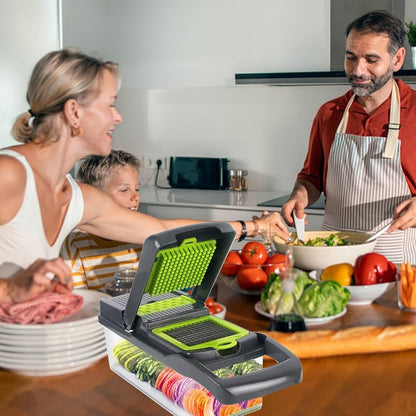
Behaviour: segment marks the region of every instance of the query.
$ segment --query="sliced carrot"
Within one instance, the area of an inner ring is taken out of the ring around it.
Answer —
[[[400,297],[401,303],[405,306],[407,306],[407,298],[406,300],[407,293],[401,281],[400,284]],[[406,279],[402,278],[404,282],[404,280]]]
[[[408,271],[408,283],[412,283],[414,279],[413,280],[414,274],[414,270],[410,263],[410,262],[407,263]]]
[[[416,283],[413,282],[410,286],[410,288],[408,296],[408,307],[411,308],[416,308]]]
[[[416,308],[416,268],[409,263],[408,261],[405,265],[403,262],[400,266],[400,278],[399,282],[400,286],[399,288],[400,293],[401,301],[404,306],[408,308]]]
[[[248,401],[247,406],[247,407],[251,407],[262,404],[262,397],[257,397],[259,398],[255,398]]]
[[[235,411],[237,411],[241,410],[240,406],[236,405],[237,404],[234,404],[230,405],[222,405],[219,410],[218,415],[221,416],[227,416],[232,414],[237,412]]]

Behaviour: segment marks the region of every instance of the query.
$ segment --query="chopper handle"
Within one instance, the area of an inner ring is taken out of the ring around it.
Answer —
[[[283,389],[289,387],[302,381],[302,368],[300,360],[288,350],[271,338],[261,333],[256,333],[259,343],[262,344],[260,349],[263,355],[267,355],[275,360],[276,364],[265,368],[242,375],[226,378],[222,378],[218,377],[213,373],[199,360],[186,360],[184,356],[179,356],[182,362],[182,367],[179,371],[184,375],[192,378],[204,386],[223,404],[232,404],[263,396]],[[243,353],[239,362],[245,361],[250,358]]]
[[[221,379],[222,387],[236,398],[234,402],[248,400],[248,395],[252,398],[263,396],[288,387],[298,383],[302,380],[302,368],[300,360],[294,355],[275,341],[269,337],[264,336],[265,354],[277,361],[274,365],[249,373],[239,376]],[[285,360],[281,358],[286,355]]]

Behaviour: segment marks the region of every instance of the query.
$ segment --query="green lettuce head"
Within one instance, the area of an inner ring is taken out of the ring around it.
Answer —
[[[344,309],[348,303],[350,292],[341,286],[338,282],[332,281],[325,281],[318,283],[314,283],[307,287],[299,300],[298,305],[304,317],[316,318],[336,315]]]

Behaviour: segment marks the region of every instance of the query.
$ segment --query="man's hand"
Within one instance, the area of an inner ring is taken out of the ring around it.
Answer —
[[[404,231],[405,230],[412,227],[416,227],[416,197],[412,197],[398,205],[395,209],[395,212],[393,216],[393,222],[391,226],[388,231],[389,232],[395,231],[395,230],[399,229]]]
[[[296,216],[301,219],[305,217],[305,223],[307,223],[305,214],[304,209],[310,205],[318,199],[320,195],[320,191],[317,190],[314,185],[307,181],[298,179],[296,182],[290,197],[288,201],[284,204],[280,212],[283,218],[287,225],[294,227],[294,221],[293,216],[296,211]]]

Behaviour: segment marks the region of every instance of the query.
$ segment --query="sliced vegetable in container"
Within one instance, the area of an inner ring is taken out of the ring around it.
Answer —
[[[155,359],[150,355],[126,340],[121,340],[113,349],[113,354],[126,370],[136,374],[136,378],[148,383],[153,387],[161,392],[171,401],[184,409],[192,416],[206,416],[231,415],[247,408],[261,405],[263,401],[261,397],[230,405],[226,405],[220,402],[203,386],[191,378],[184,376]],[[254,371],[262,369],[262,365],[255,360],[248,360],[231,366],[218,369],[213,371],[217,376],[223,378],[233,377],[246,374]]]
[[[263,368],[261,364],[254,360],[250,360],[243,362],[234,364],[231,368],[231,370],[234,374],[235,375],[242,375],[256,371],[260,370]]]
[[[220,416],[226,416],[231,415],[238,412],[242,410],[242,408],[237,404],[233,404],[231,405],[224,405],[220,408],[219,415]]]

